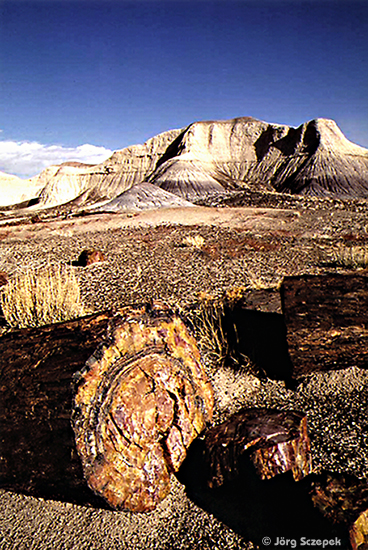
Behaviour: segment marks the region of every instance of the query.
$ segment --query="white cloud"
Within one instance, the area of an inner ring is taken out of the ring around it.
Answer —
[[[26,178],[37,174],[47,167],[54,164],[60,164],[67,161],[72,161],[81,162],[89,164],[98,164],[108,158],[112,153],[112,151],[101,146],[97,146],[86,144],[76,147],[66,147],[58,145],[45,145],[35,142],[0,140],[0,171]]]

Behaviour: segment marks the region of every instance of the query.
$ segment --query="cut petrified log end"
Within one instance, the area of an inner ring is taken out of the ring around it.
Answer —
[[[261,408],[243,410],[233,416],[226,422],[209,430],[206,436],[206,461],[209,467],[210,474],[208,483],[210,487],[217,487],[222,485],[224,481],[234,478],[238,473],[238,461],[241,455],[248,451],[258,472],[262,479],[268,479],[278,474],[291,470],[296,481],[312,472],[312,465],[306,417],[303,413],[292,411],[283,411]]]
[[[110,337],[87,362],[85,369],[77,375],[73,417],[76,446],[82,461],[85,476],[90,487],[98,494],[104,497],[112,507],[134,511],[152,510],[170,491],[170,474],[179,468],[186,455],[187,448],[212,418],[213,402],[213,393],[200,361],[200,355],[195,342],[182,321],[160,305],[154,307],[126,308],[116,319],[110,330]]]
[[[353,550],[366,550],[368,547],[368,509],[362,512],[358,518],[353,524],[349,532],[350,542]]]

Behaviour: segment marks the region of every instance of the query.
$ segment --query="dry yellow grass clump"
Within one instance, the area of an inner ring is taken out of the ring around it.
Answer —
[[[79,284],[72,269],[68,266],[57,266],[49,265],[45,267],[29,269],[24,273],[15,275],[4,288],[0,298],[1,308],[6,321],[11,327],[16,328],[32,327],[69,320],[86,314],[81,300]]]
[[[218,365],[222,365],[227,355],[228,351],[227,341],[224,333],[223,322],[223,303],[210,295],[205,293],[200,293],[199,302],[196,308],[192,310],[186,311],[186,317],[190,322],[194,330],[194,334],[201,352],[205,356]]]
[[[205,242],[205,240],[202,236],[198,235],[194,235],[196,236],[187,236],[183,239],[182,244],[184,246],[191,246],[196,249],[201,250]]]

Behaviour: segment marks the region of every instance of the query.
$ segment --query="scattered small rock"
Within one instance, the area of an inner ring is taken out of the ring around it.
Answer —
[[[0,272],[0,287],[5,286],[8,282],[8,274],[5,272]]]
[[[86,249],[81,252],[77,261],[72,264],[81,267],[87,267],[95,263],[105,261],[106,259],[105,255],[99,250],[95,249]]]

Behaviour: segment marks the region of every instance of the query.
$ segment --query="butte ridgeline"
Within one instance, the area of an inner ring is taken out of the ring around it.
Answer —
[[[150,139],[142,145],[136,145],[114,152],[110,158],[98,165],[88,165],[72,162],[51,166],[33,178],[25,180],[4,174],[0,174],[0,207],[15,205],[39,210],[68,204],[71,209],[95,209],[112,212],[164,206],[187,206],[194,202],[240,190],[268,193],[276,192],[308,196],[364,199],[368,198],[368,151],[346,139],[334,121],[325,119],[316,119],[294,128],[285,125],[271,124],[247,117],[224,121],[195,122],[186,128],[164,132]]]

